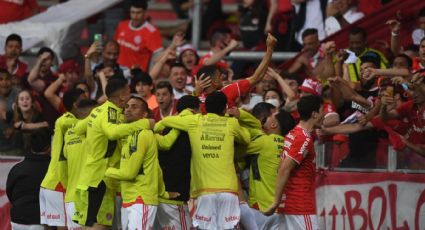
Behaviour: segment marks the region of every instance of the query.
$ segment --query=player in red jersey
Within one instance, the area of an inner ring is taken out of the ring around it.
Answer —
[[[266,215],[273,215],[277,209],[278,214],[265,223],[266,229],[307,229],[309,230],[318,229],[315,200],[315,188],[314,184],[316,167],[315,162],[314,140],[312,133],[315,127],[321,124],[324,115],[323,108],[323,102],[321,98],[317,96],[310,95],[301,98],[297,104],[298,111],[300,115],[300,123],[285,137],[284,150],[281,156],[282,160],[278,173],[276,185],[275,202],[263,213]]]
[[[126,20],[119,23],[114,38],[120,44],[120,55],[118,59],[118,64],[131,68],[136,65],[145,71],[148,71],[150,61],[155,59],[156,55],[158,55],[163,48],[162,45],[162,38],[159,30],[145,19],[145,13],[147,8],[147,4],[146,0],[140,0],[138,1],[132,1],[130,9],[130,20]]]

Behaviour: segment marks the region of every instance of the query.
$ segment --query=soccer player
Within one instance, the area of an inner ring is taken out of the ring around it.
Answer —
[[[64,162],[65,159],[63,155],[63,139],[66,132],[71,126],[77,122],[77,119],[75,115],[77,110],[77,104],[80,100],[85,98],[84,91],[80,89],[72,89],[65,93],[63,100],[65,108],[69,111],[62,115],[55,123],[54,135],[53,137],[51,155],[51,159],[48,170],[41,184],[40,195],[40,223],[51,226],[64,227],[66,226],[66,219],[64,203],[64,194],[66,187],[66,168],[61,166]]]
[[[132,0],[130,6],[130,20],[126,20],[119,23],[114,38],[120,45],[120,55],[118,59],[118,63],[129,68],[136,66],[140,67],[143,71],[148,71],[149,67],[149,62],[157,57],[163,49],[162,44],[162,38],[159,30],[145,19],[145,16],[147,8],[147,0]]]
[[[120,157],[120,148],[118,140],[125,137],[138,130],[145,129],[150,129],[153,125],[153,120],[142,119],[131,123],[121,124],[124,120],[122,110],[130,97],[130,89],[125,80],[119,79],[110,79],[106,87],[106,95],[109,99],[103,104],[95,108],[88,117],[85,153],[86,153],[86,161],[82,167],[81,174],[77,187],[77,194],[75,202],[76,210],[73,220],[78,222],[81,225],[92,227],[95,229],[106,229],[106,226],[111,226],[114,213],[114,207],[115,193],[119,186],[117,181],[110,178],[105,177],[105,172],[108,167],[118,166]],[[77,134],[83,134],[77,131]]]
[[[121,192],[123,201],[122,206],[122,229],[152,229],[156,214],[158,202],[159,168],[157,143],[154,135],[151,130],[136,130],[127,137],[123,144],[119,168],[110,167],[106,171],[105,176],[121,181]],[[134,122],[147,117],[149,112],[147,103],[139,96],[132,96],[128,101],[124,111],[126,123]]]
[[[157,214],[157,218],[159,226],[162,229],[189,230],[191,226],[191,220],[187,203],[189,199],[190,183],[191,176],[190,171],[191,150],[189,137],[187,133],[175,129],[165,128],[162,132],[165,136],[156,134],[159,150],[165,149],[163,151],[159,151],[159,161],[163,174],[163,179],[166,191],[178,192],[179,196],[174,199],[167,199],[160,196]],[[177,104],[177,110],[180,116],[192,115],[193,114],[199,112],[200,101],[197,97],[188,95],[181,97]],[[173,135],[173,132],[178,132],[172,140],[169,140],[169,136]]]
[[[84,119],[89,115],[91,111],[97,104],[97,102],[93,100],[86,99],[80,101],[77,106],[77,111],[75,115],[79,121],[67,130],[64,137],[63,154],[66,161],[67,175],[67,189],[64,200],[65,204],[67,223],[68,230],[81,230],[82,226],[72,221],[72,218],[75,212],[75,203],[74,205],[75,198],[76,188],[80,174],[81,168],[85,160],[84,149],[84,145],[85,135],[77,135],[75,131],[75,127],[79,125],[79,123],[84,122],[83,118]]]
[[[226,108],[227,100],[226,96],[221,92],[213,92],[206,99],[206,115],[198,114],[179,117],[179,116],[166,117],[160,123],[165,126],[174,128],[188,132],[192,149],[191,168],[191,185],[190,194],[191,198],[196,199],[192,217],[193,227],[203,229],[233,229],[239,221],[240,217],[240,213],[238,195],[238,183],[234,163],[234,143],[235,141],[241,144],[248,144],[250,137],[249,133],[246,129],[241,127],[236,119],[224,116]]]
[[[315,160],[314,139],[312,136],[312,132],[316,126],[321,124],[323,117],[323,103],[321,98],[316,96],[306,96],[301,98],[297,104],[298,111],[301,119],[298,125],[285,136],[284,150],[281,156],[282,161],[279,167],[276,183],[275,197],[273,203],[264,212],[265,215],[270,215],[274,213],[277,208],[278,216],[270,219],[265,223],[265,229],[318,229],[315,200],[315,188],[314,184],[315,178]]]
[[[273,202],[277,173],[281,160],[279,156],[282,152],[284,147],[284,136],[295,127],[296,123],[290,114],[283,110],[273,113],[267,117],[265,122],[263,125],[252,115],[240,109],[240,114],[239,119],[241,126],[249,128],[252,138],[251,142],[246,149],[246,153],[250,155],[249,198],[248,202],[251,207],[258,211],[254,211],[258,227],[261,227],[264,223],[266,219],[259,211],[265,211]]]

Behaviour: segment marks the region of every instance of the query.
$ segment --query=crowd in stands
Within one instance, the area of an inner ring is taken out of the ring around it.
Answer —
[[[123,139],[138,128],[148,126],[139,118],[150,118],[165,127],[154,129],[165,138],[169,132],[175,136],[176,129],[187,132],[186,137],[180,137],[173,148],[184,149],[190,144],[211,150],[218,147],[197,143],[193,137],[199,125],[196,121],[185,118],[184,109],[189,108],[202,114],[223,112],[213,106],[225,101],[228,116],[238,117],[239,124],[232,124],[227,132],[237,133],[235,139],[241,145],[253,147],[238,158],[240,172],[251,169],[250,179],[241,175],[242,187],[248,191],[259,182],[251,181],[259,173],[252,169],[259,166],[265,156],[252,155],[255,147],[246,144],[261,140],[264,133],[283,139],[291,130],[291,135],[301,131],[293,129],[297,123],[317,118],[310,114],[306,117],[304,108],[297,108],[309,99],[319,97],[323,102],[324,115],[310,137],[316,141],[333,144],[327,146],[331,167],[374,168],[387,168],[388,145],[399,152],[399,164],[410,169],[425,169],[425,8],[418,12],[417,27],[411,34],[413,45],[407,50],[401,46],[399,32],[403,24],[394,19],[381,26],[387,26],[390,39],[390,53],[369,48],[366,29],[352,26],[348,34],[349,47],[338,50],[334,41],[320,42],[325,38],[377,10],[388,1],[371,1],[367,8],[363,1],[339,0],[270,0],[242,0],[238,9],[239,29],[236,33],[229,27],[210,24],[216,19],[204,20],[202,35],[209,40],[209,52],[201,57],[188,40],[189,35],[182,31],[175,33],[169,46],[163,48],[163,37],[158,29],[146,19],[145,15],[148,10],[146,1],[133,1],[129,11],[130,19],[119,22],[113,37],[94,41],[84,54],[82,63],[75,59],[65,60],[53,71],[57,56],[48,46],[40,48],[31,67],[19,59],[22,53],[22,38],[17,34],[8,35],[4,45],[4,54],[0,56],[0,155],[28,156],[21,167],[29,171],[31,161],[46,165],[45,158],[35,160],[29,153],[50,153],[40,137],[52,138],[52,162],[66,156],[62,145],[55,147],[55,141],[64,142],[66,138],[77,141],[78,126],[72,126],[73,132],[68,133],[63,114],[75,114],[74,119],[83,119],[95,107],[90,116],[106,116],[110,122],[121,123],[125,114],[128,123],[126,129],[113,126],[107,136],[114,140]],[[245,50],[265,50],[265,55],[260,63],[225,60],[227,55],[241,47]],[[272,53],[278,50],[301,51],[289,68],[278,68],[279,63],[271,62]],[[250,126],[241,118],[246,115],[255,117],[263,134],[255,136],[250,130],[251,141],[238,127]],[[125,160],[112,162],[108,166],[132,168],[128,160],[132,155],[132,142],[135,137],[130,135],[126,143],[130,152],[122,153]],[[189,17],[187,13],[194,1],[171,1],[180,18]],[[273,200],[259,201],[249,196],[248,204],[252,207],[266,213]],[[104,167],[92,170],[103,170],[108,177],[123,181],[127,173]],[[207,9],[203,12],[206,18],[225,17],[211,12],[220,1],[206,0]],[[179,180],[166,165],[169,161],[161,159],[161,151],[149,157],[158,158],[164,174]],[[131,118],[133,106],[146,106],[139,117]],[[40,186],[42,178],[45,190],[52,189],[44,177],[40,176],[32,181]],[[112,155],[117,141],[109,141],[104,149]],[[5,4],[32,4],[33,1],[9,2],[0,0],[0,9]],[[130,99],[124,96],[122,82],[126,83],[132,95]],[[175,157],[171,160],[188,164],[190,156]],[[156,136],[141,131],[140,135],[153,143]],[[186,202],[189,196],[188,191],[177,191],[186,196],[179,201]],[[53,159],[54,148],[59,149],[58,159]],[[12,222],[19,222],[18,215],[12,215]],[[168,190],[172,181],[164,178]],[[115,108],[104,113],[103,106]],[[103,143],[90,150],[103,149]],[[217,124],[210,124],[213,129],[221,129]],[[84,184],[90,187],[97,178]],[[203,226],[202,219],[192,223]],[[151,146],[143,146],[150,155]],[[61,140],[55,139],[59,131],[62,135]],[[92,218],[85,216],[84,225]],[[44,174],[48,168],[39,166]],[[237,151],[232,144],[229,151]],[[277,173],[278,162],[273,166]],[[92,138],[87,130],[87,140]],[[288,146],[280,146],[280,152]],[[277,175],[273,175],[273,187]],[[10,194],[11,201],[17,198]],[[220,138],[213,135],[208,138]],[[201,172],[192,172],[199,176]],[[171,192],[168,199],[173,199]]]

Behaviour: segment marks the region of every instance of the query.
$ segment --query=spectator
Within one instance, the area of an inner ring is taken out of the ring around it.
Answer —
[[[3,68],[8,70],[12,75],[16,76],[19,80],[20,81],[22,77],[26,74],[28,70],[28,66],[24,63],[19,60],[19,56],[21,55],[22,51],[22,39],[19,35],[15,34],[10,34],[6,39],[5,46],[4,51],[5,49],[5,54],[0,56],[0,68]]]
[[[413,62],[413,71],[417,71],[425,68],[425,36],[421,41],[419,47],[419,56],[414,59]]]
[[[240,34],[244,48],[251,49],[257,46],[264,41],[265,36],[264,32],[266,24],[267,18],[267,12],[266,8],[265,1],[259,0],[245,0],[240,3],[238,11],[239,15],[239,26]]]
[[[49,127],[49,123],[45,120],[38,107],[35,100],[31,95],[29,91],[23,89],[18,95],[15,102],[15,106],[13,112],[13,125],[17,132],[21,132],[23,136],[23,146],[24,152],[28,152],[29,150],[30,139],[29,138],[31,131],[36,129]]]
[[[81,82],[77,82],[74,87],[74,88],[78,88],[84,91],[84,93],[86,97],[86,98],[90,98],[90,92],[88,84],[84,81],[79,81]]]
[[[357,7],[355,1],[347,0],[331,0],[329,5],[327,9],[327,17],[325,21],[325,27],[326,35],[329,36],[337,32],[343,28],[359,20],[365,16],[362,12],[357,12]]]
[[[274,89],[269,89],[271,90],[266,91],[263,98],[264,102],[266,102],[273,105],[274,106],[278,109],[282,106],[283,102],[284,102],[283,97],[281,93]]]
[[[180,47],[179,46],[178,52],[179,50],[178,62],[182,63],[191,75],[192,74],[197,74],[192,71],[194,67],[198,65],[199,61],[199,57],[197,52],[195,48],[191,45],[189,44],[187,44]]]
[[[183,96],[186,95],[191,94],[194,88],[186,85],[187,79],[187,78],[189,74],[183,64],[179,63],[176,63],[171,65],[170,74],[169,79],[173,89],[174,98],[178,100],[179,99]]]
[[[152,115],[153,119],[157,122],[163,119],[164,117],[171,116],[177,113],[176,106],[176,101],[174,98],[173,89],[170,83],[166,81],[161,81],[156,85],[156,89],[155,94],[158,105],[159,106],[152,111]]]
[[[418,45],[420,45],[421,40],[425,37],[425,8],[422,8],[419,13],[417,21],[419,27],[412,32],[412,36],[413,44]]]
[[[42,114],[51,127],[53,127],[55,121],[60,115],[59,111],[56,110],[44,96],[44,92],[48,86],[57,80],[57,74],[53,73],[51,69],[55,56],[54,52],[50,48],[44,47],[38,51],[37,56],[37,61],[29,73],[27,81],[29,85],[36,93],[36,100],[40,105],[42,110]]]
[[[303,49],[301,54],[290,67],[288,70],[289,73],[301,73],[305,76],[312,76],[313,72],[313,69],[317,66],[320,61],[324,59],[324,54],[322,50],[320,50],[320,42],[318,34],[318,29],[310,28],[303,31],[302,35]]]
[[[370,54],[370,51],[378,55],[380,59],[380,63],[379,68],[386,68],[389,66],[388,61],[384,55],[378,51],[367,46],[367,34],[365,30],[361,28],[357,27],[352,27],[349,32],[349,50],[355,53],[358,58],[356,63],[352,63],[348,64],[348,76],[344,76],[346,80],[350,81],[354,83],[358,83],[361,78],[360,74],[361,70],[360,67],[361,63],[361,58],[366,54]]]
[[[19,92],[17,88],[12,85],[12,75],[5,69],[1,69],[0,67],[0,98],[4,100],[5,102],[5,112],[8,113],[12,112],[13,108],[13,103],[15,102],[18,92]]]
[[[6,190],[7,196],[12,206],[10,212],[12,229],[17,230],[31,229],[32,230],[43,230],[44,228],[40,223],[40,215],[39,194],[40,186],[48,167],[50,159],[50,137],[48,131],[44,128],[32,133],[30,137],[31,141],[30,150],[23,161],[15,165],[8,174],[6,185]]]
[[[36,0],[22,0],[20,1],[0,1],[0,9],[2,9],[2,13],[0,15],[0,24],[2,24],[16,21],[20,21],[31,16],[35,14],[39,11],[38,5]]]
[[[60,74],[64,74],[64,80],[65,80],[63,84],[64,91],[66,91],[69,89],[74,88],[75,84],[81,80],[80,77],[80,73],[81,73],[79,64],[75,61],[71,59],[64,62],[60,65],[58,73]]]
[[[156,97],[154,93],[154,87],[152,79],[147,73],[142,71],[142,70],[136,68],[132,70],[133,74],[132,85],[134,89],[134,91],[146,101],[150,110],[153,110],[158,107],[158,105]]]
[[[130,8],[130,20],[126,20],[119,23],[114,38],[120,45],[120,55],[118,59],[118,63],[129,68],[136,66],[147,72],[150,66],[149,63],[156,59],[162,50],[162,38],[159,30],[145,19],[145,15],[147,8],[147,0],[132,0]]]

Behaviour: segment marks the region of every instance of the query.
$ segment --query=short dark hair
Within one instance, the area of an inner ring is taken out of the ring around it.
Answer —
[[[170,65],[170,70],[173,68],[177,67],[185,69],[187,71],[186,67],[182,64],[184,63],[179,62],[175,62]]]
[[[208,95],[205,102],[205,106],[206,110],[208,113],[212,113],[220,115],[222,115],[225,109],[226,109],[227,101],[227,97],[221,92],[219,90]]]
[[[265,100],[265,96],[268,92],[272,91],[270,92],[274,92],[278,94],[280,100],[283,102],[284,100],[283,96],[281,92],[275,89],[270,89],[264,92],[263,100],[264,98]]]
[[[412,68],[413,64],[413,62],[411,58],[407,55],[403,53],[397,55],[393,58],[395,59],[396,58],[403,58],[405,59],[407,63],[409,68]]]
[[[425,41],[425,37],[423,37],[420,41],[419,45],[420,44],[423,44],[421,43]]]
[[[191,95],[184,95],[186,96],[182,96],[178,101],[176,107],[178,113],[179,113],[185,109],[192,109],[196,110],[199,109],[200,105],[200,101],[199,98]]]
[[[357,26],[353,27],[349,30],[349,35],[354,35],[361,34],[366,41],[367,37],[367,33],[366,30],[360,27],[355,27]]]
[[[381,58],[379,54],[373,51],[368,51],[360,57],[361,63],[361,64],[366,63],[373,63],[375,66],[375,68],[380,68],[381,60]]]
[[[170,83],[171,82],[165,81],[161,81],[158,83],[157,84],[155,88],[156,90],[158,89],[165,88],[171,93],[169,94],[173,94],[173,89]]]
[[[282,71],[281,74],[282,77],[283,75],[283,79],[291,80],[295,80],[299,86],[301,86],[303,82],[303,79],[298,75],[294,73],[290,73],[286,71]]]
[[[8,71],[8,70],[1,68],[0,69],[0,76],[6,76],[9,80],[12,76]]]
[[[131,75],[133,75],[132,81],[131,82],[134,87],[138,82],[142,82],[142,84],[151,85],[153,84],[153,81],[151,77],[148,73],[144,71],[139,68],[135,68],[131,70]]]
[[[39,129],[31,131],[30,138],[30,148],[33,153],[35,153],[46,152],[50,146],[51,142],[51,137],[50,132],[48,128],[42,128],[40,129]]]
[[[50,53],[53,59],[55,58],[55,54],[53,50],[47,47],[43,47],[38,50],[40,51],[38,51],[36,56],[38,57],[44,53],[46,52]]]
[[[198,71],[196,75],[197,79],[201,80],[200,78],[203,73],[204,75],[203,79],[204,78],[208,76],[212,77],[217,71],[219,71],[218,67],[215,65],[206,65],[202,67],[198,70]]]
[[[310,35],[318,35],[318,30],[314,28],[307,28],[307,29],[303,31],[302,36],[303,41],[304,39],[304,38]]]
[[[67,111],[71,111],[73,108],[74,104],[83,93],[84,95],[84,91],[81,89],[77,88],[73,88],[65,92],[63,98],[63,104]]]
[[[311,95],[307,96],[301,97],[297,104],[298,114],[299,112],[300,118],[301,120],[306,121],[310,119],[312,115],[313,112],[319,112],[320,108],[323,103],[322,99],[319,97],[314,95]]]
[[[146,10],[148,5],[147,6],[147,1],[145,0],[132,0],[130,4],[130,7],[141,8],[144,10]]]
[[[108,98],[110,98],[118,91],[124,89],[127,85],[127,81],[124,80],[119,78],[111,78],[110,80],[109,78],[105,91],[105,93]]]
[[[219,40],[224,38],[226,34],[231,34],[231,31],[229,29],[225,28],[219,28],[215,30],[214,31],[211,36],[210,41],[210,45],[213,46]]]
[[[88,99],[84,99],[82,100],[78,103],[77,108],[81,109],[86,108],[94,107],[98,105],[97,101],[96,100]]]
[[[265,102],[260,102],[255,105],[251,112],[253,116],[260,120],[263,125],[268,117],[272,114],[272,109],[273,109],[277,108],[273,105],[269,103]]]
[[[12,33],[14,34],[10,34],[6,39],[6,43],[5,41],[6,46],[10,41],[15,41],[19,43],[21,47],[22,45],[22,39],[20,35],[16,34]]]
[[[282,109],[275,115],[276,120],[278,121],[280,130],[280,134],[283,136],[287,135],[296,125],[296,123],[294,119],[291,115],[291,114],[286,111]]]
[[[421,8],[421,10],[419,12],[418,17],[425,17],[425,7]]]
[[[143,105],[143,109],[146,111],[150,112],[149,109],[147,102],[140,96],[137,94],[133,94],[131,95],[129,100],[131,99],[135,99],[141,101]]]

